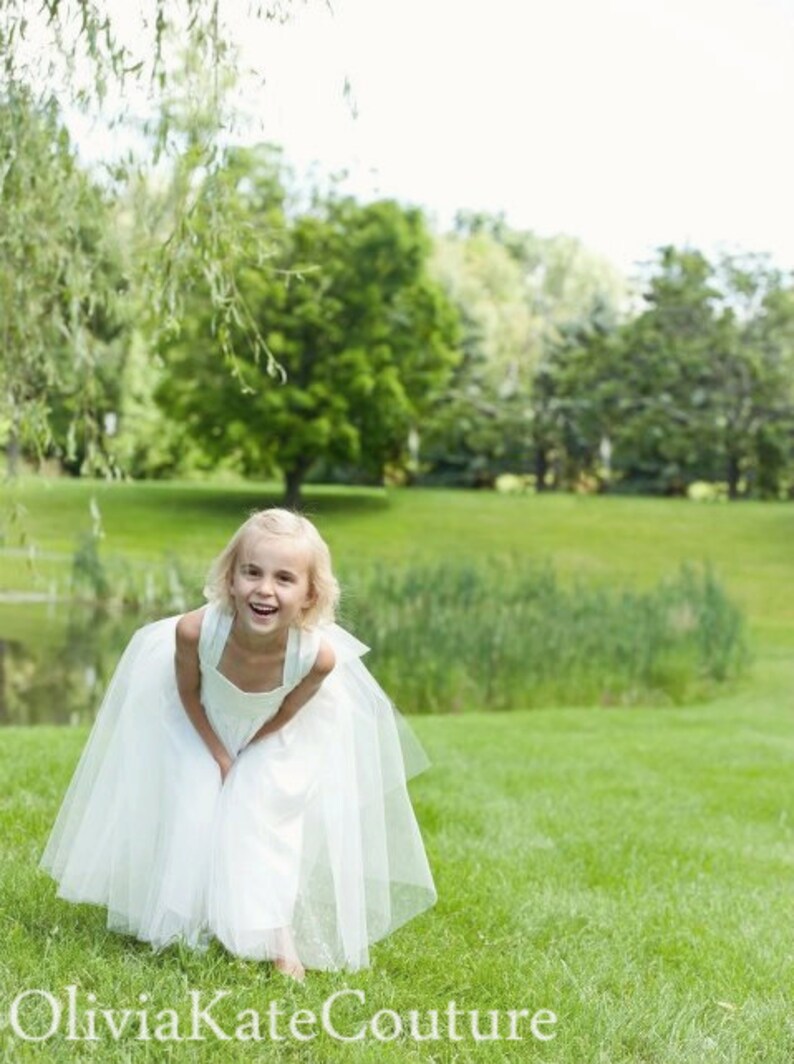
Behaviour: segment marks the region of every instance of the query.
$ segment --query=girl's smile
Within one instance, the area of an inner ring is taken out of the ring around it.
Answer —
[[[261,604],[251,602],[250,607],[256,616],[265,619],[272,617],[278,612],[278,606]]]

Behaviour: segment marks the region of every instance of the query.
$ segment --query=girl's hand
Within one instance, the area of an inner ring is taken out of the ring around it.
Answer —
[[[228,754],[224,753],[216,758],[216,761],[220,769],[222,783],[224,782],[234,762],[232,758]]]
[[[272,720],[261,726],[259,730],[256,732],[251,741],[251,745],[255,742],[259,742],[268,736],[274,734],[278,729],[278,725],[273,726],[273,720]]]

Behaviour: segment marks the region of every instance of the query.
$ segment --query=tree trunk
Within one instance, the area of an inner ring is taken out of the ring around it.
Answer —
[[[296,510],[302,508],[302,497],[301,490],[303,479],[305,475],[305,468],[301,467],[294,467],[285,471],[285,489],[284,504],[287,509]]]
[[[16,431],[12,430],[9,434],[7,441],[6,450],[7,476],[11,478],[15,478],[18,472],[20,452],[19,440]]]
[[[547,487],[546,480],[548,472],[548,458],[546,448],[539,444],[535,447],[535,463],[536,491],[539,492],[545,491]]]
[[[727,463],[727,472],[728,494],[729,499],[734,500],[739,498],[738,482],[739,480],[739,461],[738,456],[734,453],[729,453]]]

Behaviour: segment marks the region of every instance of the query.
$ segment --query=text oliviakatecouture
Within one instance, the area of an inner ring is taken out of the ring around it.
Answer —
[[[384,1043],[400,1039],[417,1042],[451,1041],[549,1041],[556,1036],[557,1015],[549,1009],[463,1010],[452,999],[441,1009],[408,1010],[405,1014],[384,1008],[368,1013],[364,991],[346,987],[325,998],[318,1013],[305,1007],[288,1013],[278,1000],[270,1000],[264,1009],[243,1007],[229,1021],[231,990],[189,991],[181,1013],[171,1006],[153,1010],[146,993],[139,994],[137,1007],[112,1008],[99,1005],[95,994],[80,991],[76,985],[67,985],[60,995],[41,988],[24,989],[15,996],[7,1011],[7,1023],[15,1038],[27,1042],[45,1042],[59,1039],[71,1042],[93,1042],[126,1040],[168,1042],[232,1041],[243,1042],[307,1042],[322,1037],[341,1042],[358,1043],[369,1041]]]

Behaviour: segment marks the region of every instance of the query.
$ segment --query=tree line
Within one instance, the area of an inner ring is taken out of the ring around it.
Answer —
[[[505,473],[536,490],[620,491],[683,494],[699,481],[722,484],[729,498],[794,496],[794,291],[791,278],[761,255],[724,255],[713,261],[694,248],[663,247],[635,285],[574,239],[513,230],[502,217],[460,211],[450,232],[433,233],[421,211],[390,200],[360,203],[332,181],[323,189],[302,186],[274,146],[228,147],[211,171],[182,166],[195,138],[195,124],[184,126],[181,147],[166,175],[103,184],[82,169],[55,107],[42,110],[21,92],[0,106],[0,281],[3,343],[0,440],[12,470],[22,461],[54,463],[66,473],[165,477],[222,469],[254,477],[282,476],[287,503],[296,505],[306,480],[491,486]],[[169,276],[153,279],[147,268],[178,226],[188,226]]]

